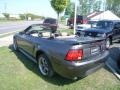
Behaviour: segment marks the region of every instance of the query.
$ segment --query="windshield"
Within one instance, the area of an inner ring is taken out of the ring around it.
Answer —
[[[86,27],[79,26],[76,28],[81,29],[86,29]]]
[[[99,21],[96,26],[96,28],[102,28],[103,30],[103,28],[107,29],[112,28],[113,24],[113,22],[109,21]]]
[[[89,37],[87,36],[91,37],[103,37],[105,35],[101,33],[92,32],[88,31],[80,31],[78,35],[79,36]]]
[[[56,24],[56,19],[46,19],[44,22],[44,23],[55,24]]]

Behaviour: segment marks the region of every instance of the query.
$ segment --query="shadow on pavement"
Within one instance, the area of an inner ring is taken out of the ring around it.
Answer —
[[[12,52],[17,56],[18,60],[20,60],[25,66],[25,67],[31,71],[44,80],[48,82],[56,85],[61,86],[75,82],[74,80],[70,80],[62,77],[56,74],[56,75],[51,78],[45,77],[41,75],[37,66],[37,64],[32,61],[20,52],[14,51],[12,44],[11,46],[10,44],[9,49],[11,49],[11,53]]]

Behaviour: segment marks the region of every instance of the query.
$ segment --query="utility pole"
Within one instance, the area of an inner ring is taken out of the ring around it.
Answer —
[[[4,3],[4,13],[7,13],[7,3]]]
[[[75,7],[74,20],[74,35],[76,32],[76,25],[77,13],[77,0],[75,0]]]

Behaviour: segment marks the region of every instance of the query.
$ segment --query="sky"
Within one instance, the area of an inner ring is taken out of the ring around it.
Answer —
[[[50,0],[0,0],[0,13],[4,13],[5,12],[13,14],[32,13],[43,16],[48,17],[52,17],[56,18],[57,17],[56,13],[53,9],[50,4]],[[73,2],[74,0],[71,1]]]

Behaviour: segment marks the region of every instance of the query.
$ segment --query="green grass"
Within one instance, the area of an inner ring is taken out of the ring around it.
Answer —
[[[65,25],[66,25],[66,21],[64,20],[60,20],[60,22],[58,23]]]
[[[65,32],[69,34],[70,35],[71,35],[75,32],[74,31],[73,29],[63,29],[59,31],[61,32]]]
[[[43,77],[39,74],[39,71],[36,64],[29,60],[29,59],[19,52],[15,52],[12,48],[10,48],[4,47],[0,48],[0,90],[120,90],[120,82],[112,73],[107,70],[103,68],[92,74],[88,76],[87,77],[77,81],[73,81],[69,80],[63,78],[58,75],[54,76],[53,78],[49,78]]]

